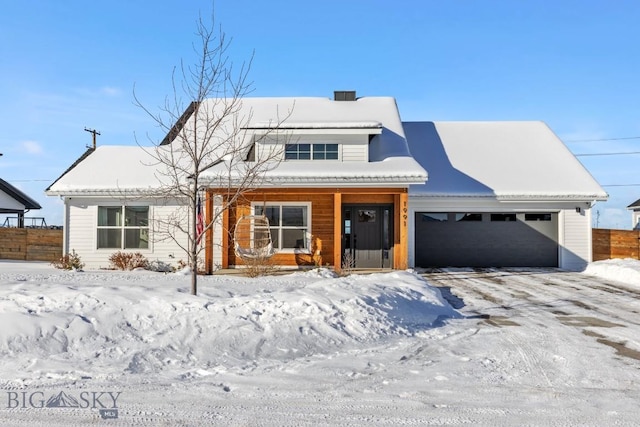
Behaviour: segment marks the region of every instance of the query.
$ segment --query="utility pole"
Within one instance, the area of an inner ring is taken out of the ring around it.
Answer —
[[[92,134],[92,140],[93,144],[92,147],[95,151],[96,147],[96,135],[102,135],[98,131],[94,129],[90,129],[85,127],[84,130]]]

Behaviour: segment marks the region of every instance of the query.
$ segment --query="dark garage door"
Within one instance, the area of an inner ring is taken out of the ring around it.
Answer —
[[[557,213],[441,213],[417,212],[415,219],[415,257],[416,267],[558,267],[558,222]]]

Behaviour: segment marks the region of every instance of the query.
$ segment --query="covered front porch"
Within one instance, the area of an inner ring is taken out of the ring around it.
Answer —
[[[296,268],[320,266],[329,266],[338,271],[344,268],[391,269],[406,269],[408,265],[408,200],[406,188],[263,188],[247,192],[228,209],[223,210],[215,227],[207,232],[205,243],[205,263],[207,272],[211,273],[217,268],[238,268],[246,264],[236,252],[234,241],[234,229],[239,218],[244,215],[265,215],[269,220],[269,227],[274,250],[269,262],[277,266]],[[214,210],[227,205],[218,190],[210,189],[206,192],[205,214],[207,223],[214,221]]]

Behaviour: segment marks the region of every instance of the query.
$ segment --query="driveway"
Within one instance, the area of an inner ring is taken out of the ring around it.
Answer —
[[[477,268],[473,269],[434,269],[425,271],[422,275],[431,284],[441,288],[443,295],[453,306],[469,317],[477,317],[480,323],[498,328],[517,327],[540,329],[540,327],[558,332],[557,325],[575,328],[589,340],[614,349],[616,355],[640,361],[637,337],[632,333],[640,328],[640,289],[618,282],[609,281],[575,272],[569,272],[556,269],[532,269],[512,268],[496,269]]]

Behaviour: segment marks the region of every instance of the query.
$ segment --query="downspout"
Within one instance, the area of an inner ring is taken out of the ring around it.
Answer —
[[[61,257],[69,253],[69,248],[68,250],[69,242],[69,229],[70,231],[69,222],[69,209],[68,200],[64,196],[60,196],[60,199],[64,202],[63,217],[63,239],[62,252]]]

